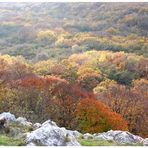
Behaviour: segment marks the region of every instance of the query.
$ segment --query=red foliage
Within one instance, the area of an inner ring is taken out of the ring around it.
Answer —
[[[76,107],[81,98],[85,98],[92,95],[82,91],[81,90],[78,86],[71,85],[66,80],[58,78],[53,76],[39,77],[35,76],[37,77],[27,77],[23,79],[16,82],[17,84],[18,90],[22,91],[22,95],[24,96],[20,96],[21,99],[22,98],[26,95],[24,95],[23,94],[25,94],[28,96],[22,100],[26,100],[26,103],[32,103],[30,104],[32,105],[28,104],[25,106],[30,106],[30,110],[32,110],[38,106],[39,108],[36,112],[39,114],[43,113],[42,117],[44,116],[43,120],[49,118],[55,121],[56,121],[59,126],[64,126],[68,128],[72,128],[76,125],[75,114]],[[38,102],[40,102],[40,105],[38,105]],[[33,105],[31,104],[34,103]]]

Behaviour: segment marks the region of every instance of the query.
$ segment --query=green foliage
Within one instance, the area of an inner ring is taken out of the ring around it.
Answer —
[[[21,146],[25,145],[25,143],[23,139],[21,138],[13,138],[8,136],[0,135],[0,145],[7,146]]]
[[[109,73],[108,77],[109,79],[117,81],[119,84],[128,85],[130,85],[133,79],[134,79],[133,75],[134,74],[128,71],[119,71],[112,69]]]

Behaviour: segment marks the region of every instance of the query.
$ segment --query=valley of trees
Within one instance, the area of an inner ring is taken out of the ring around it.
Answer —
[[[0,64],[0,112],[10,111],[17,116],[25,116],[29,120],[33,122],[42,122],[50,118],[60,126],[83,132],[95,133],[107,131],[111,129],[116,130],[127,130],[143,137],[148,137],[148,67],[148,3],[117,3],[113,4],[105,3],[34,3],[20,3],[8,5],[6,2],[0,5]]]

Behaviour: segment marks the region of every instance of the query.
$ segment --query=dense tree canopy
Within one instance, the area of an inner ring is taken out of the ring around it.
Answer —
[[[10,5],[6,3],[1,3],[0,8],[0,86],[0,112],[9,111],[19,116],[26,116],[30,121],[37,122],[42,122],[49,119],[49,118],[56,122],[59,126],[63,126],[69,129],[78,130],[81,132],[88,132],[92,133],[103,132],[111,129],[116,130],[128,130],[133,133],[144,137],[148,137],[148,112],[147,108],[148,104],[148,34],[148,16],[147,18],[148,7],[147,3],[52,3],[14,3]]]
[[[148,5],[145,3],[103,3],[58,3],[27,3],[19,4],[21,3],[16,3],[9,5],[6,3],[2,3],[0,7],[1,22],[0,27],[0,52],[3,54],[17,55],[21,55],[25,58],[34,61],[47,60],[47,58],[60,60],[66,58],[74,53],[79,53],[91,50],[93,49],[98,50],[110,50],[115,52],[118,51],[133,52],[140,55],[148,56],[148,42],[147,19],[148,21],[147,13],[147,9]]]

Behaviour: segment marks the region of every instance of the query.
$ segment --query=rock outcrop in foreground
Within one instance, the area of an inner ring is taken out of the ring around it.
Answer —
[[[63,127],[58,127],[54,121],[48,120],[42,124],[38,123],[33,124],[30,122],[28,122],[26,118],[21,118],[23,117],[16,118],[13,114],[6,112],[8,113],[4,113],[0,114],[0,120],[6,120],[6,123],[4,124],[4,128],[1,128],[0,131],[4,131],[6,132],[0,132],[1,136],[3,134],[10,136],[12,136],[18,138],[23,138],[24,140],[24,145],[35,146],[78,146],[85,145],[84,141],[96,141],[99,143],[99,141],[106,141],[112,143],[114,143],[114,145],[142,145],[147,146],[148,144],[148,138],[144,139],[138,136],[132,134],[126,131],[113,131],[111,130],[107,132],[101,133],[92,134],[86,133],[87,134],[82,134],[77,131],[74,131],[68,130]],[[6,130],[3,130],[7,128],[7,133]]]
[[[32,145],[30,146],[35,145],[44,146],[80,146],[80,145],[76,139],[76,138],[73,132],[65,129],[66,128],[60,128],[52,121],[49,120],[45,122],[39,128],[31,132],[32,133],[27,133],[26,139],[25,141],[27,145]]]

